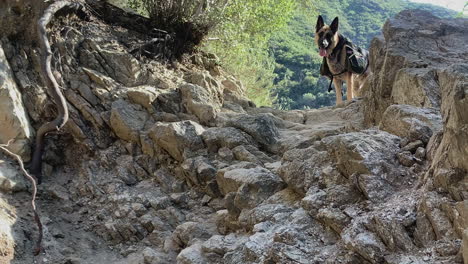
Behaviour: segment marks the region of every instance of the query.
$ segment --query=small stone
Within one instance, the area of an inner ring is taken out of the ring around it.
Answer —
[[[228,161],[232,161],[234,159],[234,155],[232,151],[228,148],[227,147],[223,147],[218,150],[218,154],[221,159]]]
[[[408,138],[403,138],[400,142],[400,147],[402,148],[406,146],[407,144],[408,146],[409,140]]]
[[[133,203],[131,206],[133,210],[136,214],[137,216],[141,216],[145,214],[147,210],[145,206],[143,204],[139,203]]]
[[[407,144],[407,145],[402,148],[402,151],[410,151],[411,153],[415,153],[415,152],[419,147],[423,147],[424,145],[424,144],[421,140],[417,140],[412,142],[411,142]]]
[[[188,197],[186,193],[172,193],[170,196],[172,201],[176,204],[183,205],[187,204],[188,200]]]
[[[417,161],[415,161],[413,156],[412,156],[411,152],[407,151],[405,151],[397,154],[397,157],[400,163],[403,165],[407,167],[411,167]]]
[[[426,151],[425,148],[421,147],[418,147],[415,153],[415,157],[419,159],[424,159],[426,155]]]
[[[206,195],[204,195],[201,201],[203,205],[204,205],[208,204],[211,200],[212,198],[210,196]]]
[[[162,263],[158,261],[162,260],[161,256],[162,255],[150,247],[146,247],[143,251],[142,253],[143,255],[144,264],[148,264],[159,263]]]

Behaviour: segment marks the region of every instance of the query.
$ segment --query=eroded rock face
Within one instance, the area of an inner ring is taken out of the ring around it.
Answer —
[[[407,10],[400,13],[394,18],[388,20],[383,27],[383,35],[373,39],[370,50],[371,64],[374,74],[364,94],[366,104],[366,122],[377,124],[388,106],[392,104],[407,104],[419,107],[431,107],[440,108],[442,104],[442,92],[444,85],[440,80],[440,76],[444,69],[452,65],[466,64],[465,43],[467,39],[467,21],[463,19],[441,19],[425,11],[415,10]],[[444,44],[440,45],[443,38]]]
[[[421,140],[425,143],[428,143],[429,139],[436,133],[442,129],[442,121],[439,110],[432,108],[421,108],[408,105],[390,105],[385,111],[379,126],[380,129],[403,138],[405,138],[411,141],[417,140]]]
[[[15,81],[14,76],[2,47],[0,44],[0,118],[1,122],[0,131],[0,144],[6,144],[10,140],[12,140],[9,149],[20,156],[27,162],[30,158],[30,140],[34,133],[30,125],[28,115],[23,104],[21,94]]]

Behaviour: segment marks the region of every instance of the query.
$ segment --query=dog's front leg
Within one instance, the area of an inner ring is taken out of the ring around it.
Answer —
[[[336,105],[338,105],[342,103],[342,81],[337,79],[334,79],[333,82],[335,87],[336,99]]]
[[[347,89],[347,101],[351,101],[352,100],[354,96],[353,95],[354,91],[353,76],[351,73],[348,73],[346,81]]]

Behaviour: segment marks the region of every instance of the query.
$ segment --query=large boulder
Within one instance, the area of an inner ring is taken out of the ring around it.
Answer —
[[[29,141],[34,132],[30,125],[26,111],[24,107],[21,94],[16,84],[13,74],[2,47],[0,45],[0,120],[1,124],[0,129],[0,144],[6,144],[9,140],[13,140],[8,148],[15,153],[21,156],[27,162],[30,158],[30,152]]]
[[[166,151],[175,159],[179,161],[183,161],[187,157],[198,150],[205,148],[205,145],[202,140],[201,136],[205,129],[199,124],[192,121],[182,121],[180,122],[168,123],[156,122],[151,129],[149,134],[151,138],[155,143]]]

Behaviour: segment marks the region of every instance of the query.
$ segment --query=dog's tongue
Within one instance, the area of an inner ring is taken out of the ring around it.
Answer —
[[[327,56],[327,51],[324,49],[320,48],[319,50],[319,54],[322,58],[323,57]]]

